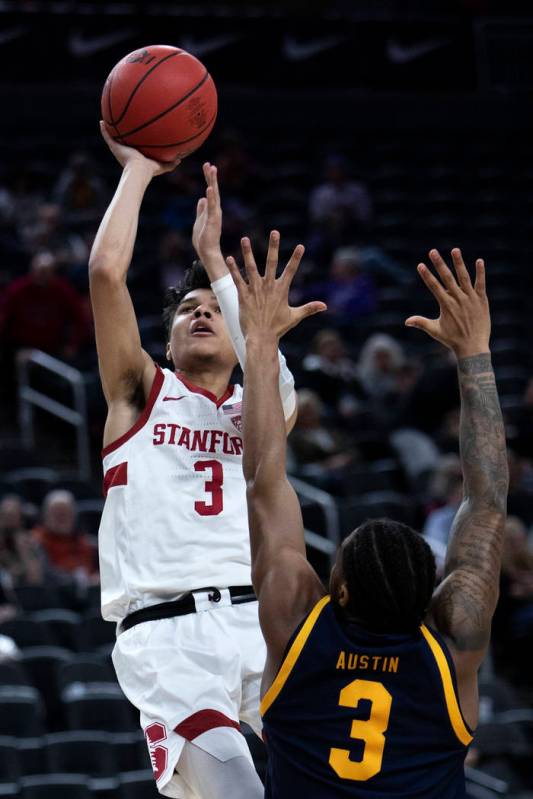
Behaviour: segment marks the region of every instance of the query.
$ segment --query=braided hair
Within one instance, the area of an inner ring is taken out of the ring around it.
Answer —
[[[360,620],[370,628],[378,631],[395,632],[409,631],[418,627],[426,614],[435,586],[436,570],[435,560],[431,549],[423,537],[407,525],[386,518],[366,520],[353,532],[342,551],[342,566],[350,598],[344,610],[347,614]]]
[[[175,287],[171,287],[166,290],[162,314],[168,342],[170,335],[176,311],[185,296],[190,292],[197,289],[209,289],[211,284],[204,265],[197,259],[186,272],[182,280]]]

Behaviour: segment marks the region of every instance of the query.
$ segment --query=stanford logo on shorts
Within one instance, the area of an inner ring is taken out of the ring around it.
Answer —
[[[157,782],[166,770],[168,759],[168,751],[167,747],[160,745],[160,742],[166,740],[167,736],[165,726],[161,723],[154,723],[145,728],[145,736],[146,738],[155,779]]]

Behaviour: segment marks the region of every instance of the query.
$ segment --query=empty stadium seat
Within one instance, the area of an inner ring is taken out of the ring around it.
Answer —
[[[23,778],[20,782],[20,795],[21,799],[92,799],[90,790],[87,778],[74,774],[66,774],[59,773],[55,774],[49,774],[37,775]]]
[[[114,756],[115,752],[111,736],[103,732],[89,731],[68,731],[49,735],[45,737],[45,747],[48,771],[82,774],[91,777],[113,777],[118,773],[119,769]]]
[[[104,683],[111,683],[116,684],[116,677],[113,668],[102,657],[95,654],[82,654],[71,657],[72,659],[60,665],[58,669],[58,685],[63,689],[73,683],[87,683],[91,684]]]
[[[43,730],[43,709],[38,692],[32,686],[0,686],[0,736],[32,736],[41,734]]]
[[[19,759],[19,752],[16,738],[11,736],[0,736],[0,783],[5,782],[17,781],[21,774]]]
[[[132,731],[138,726],[138,722],[134,719],[132,707],[123,694],[118,685],[105,685],[95,686],[78,684],[72,685],[62,693],[62,697],[64,712],[68,728],[72,730],[103,730],[111,732],[117,731],[121,732]]]
[[[17,617],[4,622],[0,624],[0,634],[5,635],[13,639],[19,648],[38,646],[47,646],[55,644],[53,639],[46,625],[41,623],[37,620],[24,616],[17,616]]]
[[[75,652],[79,651],[81,647],[80,626],[81,618],[79,614],[65,609],[58,608],[39,611],[32,614],[31,619],[48,631],[49,643],[56,646],[65,648]]]
[[[21,772],[24,776],[31,776],[46,773],[48,769],[46,761],[44,741],[44,737],[18,738],[19,757]]]
[[[59,480],[60,476],[54,469],[38,467],[16,469],[6,473],[3,478],[13,486],[14,490],[21,495],[27,500],[37,505],[41,504],[45,496],[54,486]]]
[[[107,652],[111,650],[115,643],[116,639],[116,624],[104,621],[99,611],[90,612],[81,620],[80,629],[80,634],[83,645],[83,650],[89,652],[96,651],[100,649]]]
[[[21,586],[15,586],[13,590],[21,609],[27,612],[31,612],[49,608],[60,608],[65,607],[66,603],[65,598],[55,586],[25,585]]]
[[[0,785],[0,797],[3,799],[19,799],[20,795],[20,788],[18,783],[14,782],[2,782]]]
[[[160,795],[157,790],[152,770],[145,770],[123,773],[119,775],[120,783],[121,787],[120,792],[121,799],[157,799]]]
[[[62,728],[63,724],[61,704],[59,700],[57,685],[57,676],[59,666],[69,661],[72,656],[70,652],[64,648],[51,646],[32,647],[22,650],[22,663],[30,676],[33,683],[38,689],[44,701],[46,710],[47,727],[51,732]]]
[[[125,733],[113,733],[110,737],[114,751],[114,757],[120,772],[137,771],[143,769],[147,770],[151,768],[150,758],[145,737],[141,729],[136,730],[138,731]]]

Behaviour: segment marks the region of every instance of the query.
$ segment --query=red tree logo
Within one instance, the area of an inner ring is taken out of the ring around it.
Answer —
[[[166,740],[167,736],[165,726],[161,723],[154,723],[145,728],[145,736],[147,740],[154,775],[156,782],[158,781],[166,769],[168,760],[168,748],[160,745],[160,742]]]

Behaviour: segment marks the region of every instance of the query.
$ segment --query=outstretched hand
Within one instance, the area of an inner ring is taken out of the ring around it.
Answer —
[[[418,328],[454,351],[458,358],[462,358],[488,351],[491,326],[489,306],[485,286],[485,268],[483,259],[476,260],[476,278],[473,286],[459,249],[455,248],[451,252],[455,273],[455,277],[436,248],[430,251],[429,256],[440,280],[435,277],[428,267],[421,262],[418,266],[418,273],[439,304],[440,314],[436,320],[418,316],[411,316],[405,321],[406,326]]]
[[[109,148],[119,163],[123,167],[132,162],[137,162],[146,167],[151,178],[172,171],[181,163],[181,158],[169,163],[160,162],[147,158],[139,151],[132,147],[121,144],[113,139],[107,130],[105,122],[101,120],[100,125],[101,134]]]
[[[220,255],[220,243],[222,223],[222,211],[217,176],[217,168],[206,161],[203,165],[203,172],[207,186],[205,196],[198,201],[195,222],[193,227],[192,238],[193,247],[202,261],[207,260],[211,255]]]
[[[276,272],[278,264],[280,234],[276,231],[271,231],[264,276],[259,275],[249,239],[244,237],[241,241],[241,246],[248,282],[245,281],[240,273],[234,258],[229,257],[226,262],[238,290],[241,328],[245,337],[257,334],[260,338],[271,334],[279,339],[289,330],[298,325],[303,319],[328,309],[324,302],[314,301],[298,307],[290,307],[288,300],[289,290],[304,253],[304,245],[298,245],[293,252],[282,274],[276,279]]]

